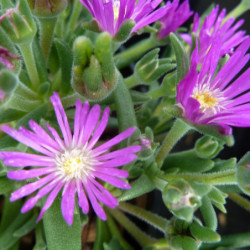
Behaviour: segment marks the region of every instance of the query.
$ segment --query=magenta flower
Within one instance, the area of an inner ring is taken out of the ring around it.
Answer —
[[[199,31],[200,19],[197,13],[195,14],[193,23],[193,27],[192,32],[194,32],[199,39],[200,46],[199,51],[200,62],[202,62],[213,42],[219,34],[220,38],[221,36],[222,43],[220,52],[220,56],[224,56],[226,54],[232,54],[234,48],[241,44],[248,37],[245,31],[236,31],[241,27],[245,20],[242,19],[235,23],[235,18],[230,18],[224,23],[226,12],[224,8],[219,14],[219,5],[217,5],[205,19]],[[185,34],[181,34],[182,38],[192,46],[192,39],[191,35]]]
[[[197,67],[199,60],[198,49],[196,48],[192,54],[190,70],[186,76],[179,84],[177,88],[177,101],[183,108],[185,118],[195,124],[200,124],[215,125],[219,126],[221,134],[231,134],[232,130],[230,126],[245,127],[250,126],[250,105],[249,101],[250,97],[250,92],[246,92],[250,89],[250,70],[249,68],[236,79],[235,78],[247,63],[249,59],[249,54],[246,53],[250,45],[250,38],[249,38],[241,44],[223,67],[219,71],[215,76],[215,72],[220,56],[221,40],[219,37],[214,42],[204,60],[200,72],[197,71]]]
[[[8,178],[16,180],[24,180],[32,178],[37,178],[37,180],[25,185],[16,191],[12,193],[10,200],[13,201],[29,195],[35,191],[39,190],[34,197],[28,199],[21,210],[22,213],[26,212],[33,208],[39,199],[48,194],[46,202],[41,210],[38,221],[41,219],[45,211],[50,207],[61,190],[62,194],[61,208],[64,219],[70,226],[73,222],[73,218],[75,203],[75,193],[77,193],[78,199],[78,203],[84,213],[88,213],[89,209],[88,197],[91,204],[95,212],[101,219],[106,220],[106,215],[99,201],[112,208],[116,207],[118,203],[117,199],[105,188],[99,183],[97,179],[101,180],[121,189],[129,189],[130,185],[122,179],[128,177],[128,172],[117,168],[129,163],[137,158],[136,152],[141,151],[141,146],[136,145],[110,152],[111,147],[117,144],[134,133],[135,129],[130,128],[101,145],[95,146],[107,125],[109,114],[109,108],[105,108],[101,120],[99,121],[101,110],[100,106],[96,104],[90,109],[88,102],[83,104],[78,100],[76,104],[74,127],[74,133],[72,135],[68,120],[58,94],[54,93],[51,99],[61,131],[64,140],[62,140],[56,130],[48,124],[47,125],[50,134],[34,121],[30,121],[29,125],[32,131],[20,126],[18,131],[8,126],[2,126],[3,131],[18,141],[39,152],[41,154],[35,154],[20,152],[14,152],[4,151],[0,152],[0,158],[4,160],[4,164],[13,167],[37,167],[26,170],[18,170],[8,172]]]
[[[132,0],[80,0],[82,4],[86,7],[91,14],[98,22],[102,30],[109,32],[113,36],[114,36],[124,21],[129,19],[134,20],[136,24],[132,31],[132,33],[160,19],[165,13],[167,5],[156,10],[157,6],[164,0],[138,0],[140,1]]]
[[[188,0],[185,0],[180,6],[179,4],[179,0],[173,0],[173,1],[170,6],[165,13],[165,15],[159,20],[162,26],[158,34],[158,38],[161,39],[167,36],[172,32],[174,32],[184,23],[188,20],[193,13],[190,9]]]

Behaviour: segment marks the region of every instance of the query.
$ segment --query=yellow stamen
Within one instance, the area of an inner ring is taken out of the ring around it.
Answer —
[[[214,97],[209,93],[205,92],[206,93],[199,93],[194,95],[193,98],[194,98],[198,101],[199,101],[200,104],[202,109],[213,108],[216,104],[217,106],[217,99]]]
[[[115,0],[113,4],[114,19],[114,20],[116,23],[119,17],[120,2],[119,0]]]

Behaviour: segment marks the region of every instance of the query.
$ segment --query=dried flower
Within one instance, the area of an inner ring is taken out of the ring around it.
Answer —
[[[99,179],[116,187],[124,189],[129,189],[130,185],[122,179],[128,177],[128,172],[117,168],[130,162],[137,158],[136,152],[140,151],[142,147],[135,145],[111,152],[108,152],[110,148],[130,136],[136,129],[130,128],[100,146],[94,148],[107,125],[109,114],[109,107],[104,110],[102,118],[98,124],[101,112],[100,106],[96,104],[90,109],[88,101],[83,104],[78,100],[76,104],[74,127],[74,132],[72,136],[67,117],[58,94],[54,93],[51,99],[63,137],[63,141],[56,130],[48,124],[47,125],[50,134],[34,121],[30,121],[29,125],[33,132],[21,126],[17,131],[8,126],[2,126],[2,130],[9,135],[19,141],[42,154],[43,155],[20,152],[14,152],[4,151],[0,152],[0,158],[4,160],[4,164],[14,167],[38,167],[27,170],[18,170],[8,172],[8,178],[16,180],[24,180],[32,178],[38,178],[38,180],[25,185],[16,191],[12,193],[10,200],[13,201],[29,195],[35,191],[39,190],[35,196],[27,200],[21,210],[23,213],[33,208],[39,199],[48,194],[46,202],[41,210],[38,220],[40,220],[46,210],[50,207],[62,188],[62,199],[61,204],[62,214],[66,222],[70,225],[73,223],[73,218],[75,203],[75,192],[77,193],[78,199],[78,203],[84,213],[88,213],[89,209],[88,197],[93,208],[96,213],[101,219],[106,220],[106,215],[104,210],[98,201],[112,208],[116,207],[118,203],[117,199],[105,188],[96,180]]]

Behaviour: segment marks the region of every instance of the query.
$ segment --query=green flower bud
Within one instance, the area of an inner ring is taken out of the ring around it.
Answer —
[[[39,17],[40,18],[49,18],[54,17],[58,15],[67,8],[67,0],[29,0],[27,1],[33,14]]]
[[[194,212],[201,204],[201,196],[197,195],[190,185],[189,184],[189,183],[184,180],[180,179],[176,179],[168,183],[163,192],[163,200],[165,204],[172,213],[179,218],[183,220],[185,220],[189,222],[192,221]]]
[[[30,43],[35,35],[37,30],[36,25],[32,17],[29,6],[28,7],[27,1],[19,1],[17,7],[13,9],[10,9],[6,10],[5,17],[2,21],[1,24],[2,27],[14,43],[19,44]]]
[[[89,39],[83,36],[79,37],[75,40],[73,48],[74,54],[73,81],[73,87],[77,92],[85,97],[91,101],[101,101],[107,98],[112,93],[116,86],[118,77],[116,72],[112,54],[112,39],[108,33],[103,33],[98,36],[94,47]]]
[[[129,37],[134,26],[135,26],[135,22],[136,21],[128,19],[130,20],[127,20],[121,25],[114,38],[115,41],[120,42],[125,42]]]
[[[151,82],[156,80],[159,78],[164,74],[170,70],[174,69],[177,65],[170,63],[169,59],[159,59],[159,55],[158,54],[159,50],[158,48],[153,50],[148,53],[136,64],[135,69],[135,74],[139,81],[143,82],[144,83],[151,83]]]
[[[214,158],[223,148],[223,147],[214,137],[206,135],[207,136],[204,136],[198,140],[197,141],[195,145],[195,150],[197,155],[202,158]]]
[[[74,64],[80,66],[84,68],[87,64],[93,52],[93,47],[92,43],[87,37],[83,36],[79,36],[74,42],[73,48],[75,59]]]

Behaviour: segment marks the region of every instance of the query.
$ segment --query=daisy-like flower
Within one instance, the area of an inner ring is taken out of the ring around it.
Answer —
[[[34,121],[30,121],[29,125],[32,131],[20,126],[18,131],[8,126],[2,126],[2,130],[15,139],[40,153],[41,154],[33,154],[29,153],[4,151],[0,152],[0,157],[3,161],[5,165],[13,167],[28,167],[32,166],[32,168],[12,171],[8,172],[8,178],[16,180],[24,180],[32,178],[37,178],[37,180],[25,185],[11,194],[10,200],[13,201],[29,195],[38,190],[39,190],[34,197],[28,199],[22,208],[20,212],[25,213],[34,207],[38,200],[47,195],[47,199],[38,217],[38,221],[41,219],[45,211],[50,207],[62,189],[62,195],[61,208],[62,214],[66,222],[70,225],[73,223],[73,218],[75,203],[75,193],[77,193],[78,203],[84,213],[88,213],[89,209],[88,198],[97,216],[104,220],[106,219],[106,215],[99,201],[112,208],[118,206],[118,201],[97,179],[122,189],[129,189],[130,185],[122,179],[127,178],[129,172],[116,168],[129,163],[137,158],[136,152],[141,151],[141,146],[130,146],[109,153],[110,148],[133,134],[135,130],[133,127],[128,129],[110,140],[99,146],[95,146],[107,125],[109,114],[109,108],[105,108],[101,120],[99,121],[101,110],[100,106],[96,104],[90,109],[88,102],[82,104],[78,99],[76,106],[73,136],[68,121],[58,94],[54,93],[51,99],[63,138],[62,140],[56,130],[48,124],[47,125],[50,134]]]
[[[180,6],[179,4],[179,0],[175,0],[171,3],[170,8],[168,8],[164,16],[159,20],[162,26],[158,34],[158,38],[161,39],[167,36],[172,32],[174,32],[184,23],[188,20],[193,13],[190,9],[188,0],[185,0]]]
[[[177,103],[181,104],[183,109],[185,118],[194,124],[203,124],[219,126],[219,131],[223,134],[231,134],[232,130],[230,126],[242,127],[246,127],[250,126],[250,91],[250,67],[236,79],[235,78],[247,63],[249,59],[249,54],[246,53],[250,45],[250,37],[239,46],[231,57],[223,67],[219,71],[215,76],[215,73],[220,56],[221,42],[220,36],[214,42],[204,60],[200,72],[197,71],[197,66],[200,60],[197,47],[194,51],[191,58],[191,65],[190,70],[184,79],[179,84],[177,88]]]
[[[235,23],[235,18],[229,18],[225,23],[224,20],[226,15],[226,11],[224,8],[219,14],[219,5],[216,5],[216,7],[212,9],[211,13],[206,17],[202,25],[199,30],[200,23],[200,19],[197,13],[194,16],[193,27],[192,32],[196,34],[199,39],[199,52],[200,62],[202,62],[208,51],[210,49],[213,42],[219,34],[222,41],[220,53],[220,56],[224,56],[226,54],[233,54],[234,48],[241,44],[249,36],[245,35],[246,31],[237,31],[243,24],[245,20],[242,19]],[[182,38],[188,43],[192,46],[192,36],[187,34],[181,34]]]
[[[132,33],[158,20],[165,14],[168,4],[167,5],[156,10],[157,6],[164,0],[138,0],[140,1],[132,0],[80,0],[82,4],[86,7],[91,14],[98,22],[102,30],[109,32],[113,36],[114,36],[124,21],[130,19],[135,21],[135,25],[132,31]]]

